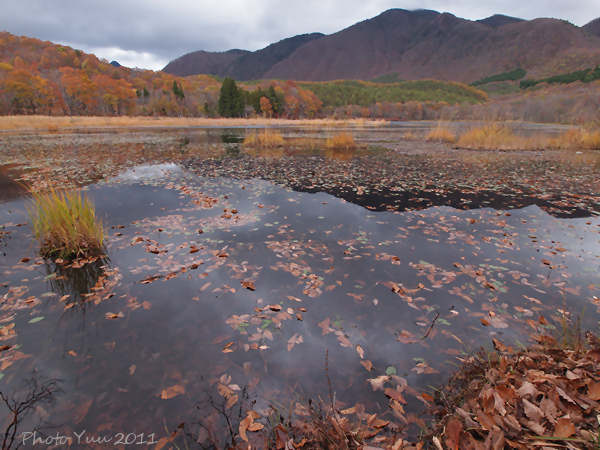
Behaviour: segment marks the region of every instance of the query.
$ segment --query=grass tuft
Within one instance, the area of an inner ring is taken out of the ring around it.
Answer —
[[[577,149],[596,150],[600,149],[600,131],[593,131],[585,129],[573,129],[562,134],[552,142],[552,146],[559,149]]]
[[[266,128],[263,132],[254,132],[247,135],[243,141],[243,145],[247,147],[258,148],[263,148],[261,149],[279,147],[284,145],[284,139],[280,132],[271,130]]]
[[[426,141],[435,142],[441,142],[452,143],[456,142],[456,135],[450,130],[440,125],[430,131],[425,137]]]
[[[326,140],[326,148],[330,150],[352,150],[356,148],[356,143],[352,134],[347,132],[343,132],[335,135],[331,137]]]
[[[457,145],[462,148],[481,149],[496,149],[517,148],[523,146],[522,139],[514,134],[508,127],[496,123],[474,128],[468,131],[459,138]]]
[[[54,189],[46,193],[34,193],[29,211],[30,217],[36,238],[40,241],[40,254],[45,257],[55,257],[67,259],[96,255],[103,252],[104,231],[102,223],[96,216],[94,206],[87,197],[79,192],[59,192]]]

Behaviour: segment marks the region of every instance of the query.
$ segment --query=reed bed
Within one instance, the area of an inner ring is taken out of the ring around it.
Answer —
[[[63,130],[85,128],[167,127],[200,127],[223,126],[264,126],[285,125],[323,127],[379,127],[388,125],[389,121],[357,119],[348,120],[318,119],[303,120],[255,118],[209,118],[175,117],[125,116],[54,116],[22,115],[20,116],[0,116],[0,130],[34,130],[56,132]]]
[[[327,149],[332,150],[352,150],[356,149],[357,145],[355,141],[354,137],[351,133],[347,132],[341,132],[343,133],[338,133],[327,139],[325,145]]]
[[[440,125],[433,129],[426,135],[425,140],[431,142],[439,142],[452,143],[456,142],[456,135],[449,129]]]
[[[268,129],[264,129],[266,130],[253,132],[245,136],[243,143],[245,147],[266,149],[275,148],[283,146],[285,142],[283,137],[280,132]]]
[[[32,194],[32,203],[28,209],[35,236],[40,241],[40,254],[45,257],[54,257],[66,259],[71,259],[101,254],[103,249],[104,235],[103,223],[96,216],[95,207],[85,194],[78,191],[70,192],[60,192],[54,189],[48,192]]]
[[[548,149],[565,150],[600,150],[600,131],[582,128],[569,130],[556,137],[545,135],[521,136],[517,135],[507,125],[493,123],[474,128],[461,135],[457,142],[457,147],[469,149],[502,150],[544,150]]]

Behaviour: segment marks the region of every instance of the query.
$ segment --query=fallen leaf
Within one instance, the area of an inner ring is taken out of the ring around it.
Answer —
[[[559,418],[555,426],[554,435],[556,437],[563,438],[567,438],[573,435],[576,431],[575,425],[572,423],[571,419],[567,418]]]
[[[535,405],[526,399],[522,399],[525,414],[530,420],[539,423],[544,416],[544,415],[540,408]]]
[[[247,289],[251,291],[255,291],[256,289],[254,282],[250,281],[241,281],[241,283],[242,287]]]
[[[369,360],[364,360],[359,363],[366,369],[366,370],[370,372],[372,370],[373,366],[372,362]]]
[[[600,382],[593,382],[588,385],[588,397],[592,400],[596,401],[600,400]]]
[[[454,417],[449,419],[446,425],[444,433],[445,439],[445,443],[448,449],[457,450],[459,449],[460,441],[460,436],[462,432],[463,428],[462,422]]]
[[[356,345],[356,350],[361,359],[364,359],[364,352],[363,348],[359,345]]]
[[[246,432],[251,424],[252,424],[254,420],[252,416],[248,415],[241,422],[240,420],[239,429],[239,433],[241,438],[246,442],[248,442],[248,438]]]
[[[161,399],[169,399],[185,393],[185,389],[184,386],[180,385],[177,384],[172,386],[165,389],[161,392]]]
[[[303,337],[303,336],[296,334],[295,334],[288,340],[287,349],[288,351],[292,351],[290,350],[297,344],[304,342]]]

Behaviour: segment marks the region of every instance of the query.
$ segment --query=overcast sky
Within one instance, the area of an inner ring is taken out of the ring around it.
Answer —
[[[286,37],[309,32],[331,33],[392,8],[416,9],[424,8],[450,12],[460,17],[477,20],[498,13],[529,19],[540,17],[554,17],[568,20],[577,25],[583,25],[600,15],[600,0],[381,0],[99,0],[1,0],[0,30],[66,44],[110,60],[114,59],[127,66],[160,69],[170,60],[194,50],[220,51],[235,48],[255,50]]]

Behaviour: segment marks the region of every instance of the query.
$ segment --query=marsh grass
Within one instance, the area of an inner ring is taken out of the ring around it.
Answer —
[[[265,126],[280,125],[305,126],[317,128],[330,127],[380,127],[388,125],[388,120],[376,120],[354,119],[341,120],[329,118],[317,119],[277,119],[255,118],[220,118],[186,117],[113,116],[56,116],[22,115],[20,116],[0,116],[0,130],[38,130],[53,133],[70,129],[101,128],[128,128],[135,127],[145,128],[178,127],[215,126]]]
[[[426,135],[425,140],[429,142],[439,142],[452,143],[456,142],[456,135],[449,129],[440,124],[435,128],[433,129]]]
[[[556,137],[538,134],[526,137],[515,134],[512,129],[505,125],[497,123],[493,123],[474,128],[461,135],[457,142],[457,146],[461,148],[487,150],[543,150],[547,149],[564,150],[600,150],[600,132],[594,129],[582,128],[572,129],[565,132]]]
[[[559,149],[575,149],[596,150],[600,149],[600,131],[598,131],[580,128],[567,131],[552,141],[552,146]]]
[[[40,241],[40,254],[45,257],[56,257],[66,259],[97,255],[103,252],[104,229],[101,221],[96,217],[95,208],[86,195],[79,192],[60,192],[53,189],[49,193],[32,193],[32,202],[28,209],[35,236]]]
[[[509,127],[495,123],[474,128],[461,135],[457,143],[458,147],[474,149],[510,149],[522,147],[524,139],[515,135]]]
[[[336,134],[329,138],[327,138],[325,145],[328,150],[345,150],[347,151],[356,149],[357,145],[354,138],[352,134],[348,132],[342,132]]]
[[[253,132],[249,134],[244,138],[243,145],[247,147],[253,148],[257,148],[266,149],[275,148],[283,146],[285,142],[282,135],[279,131],[269,130],[271,129],[266,129],[261,132]]]

